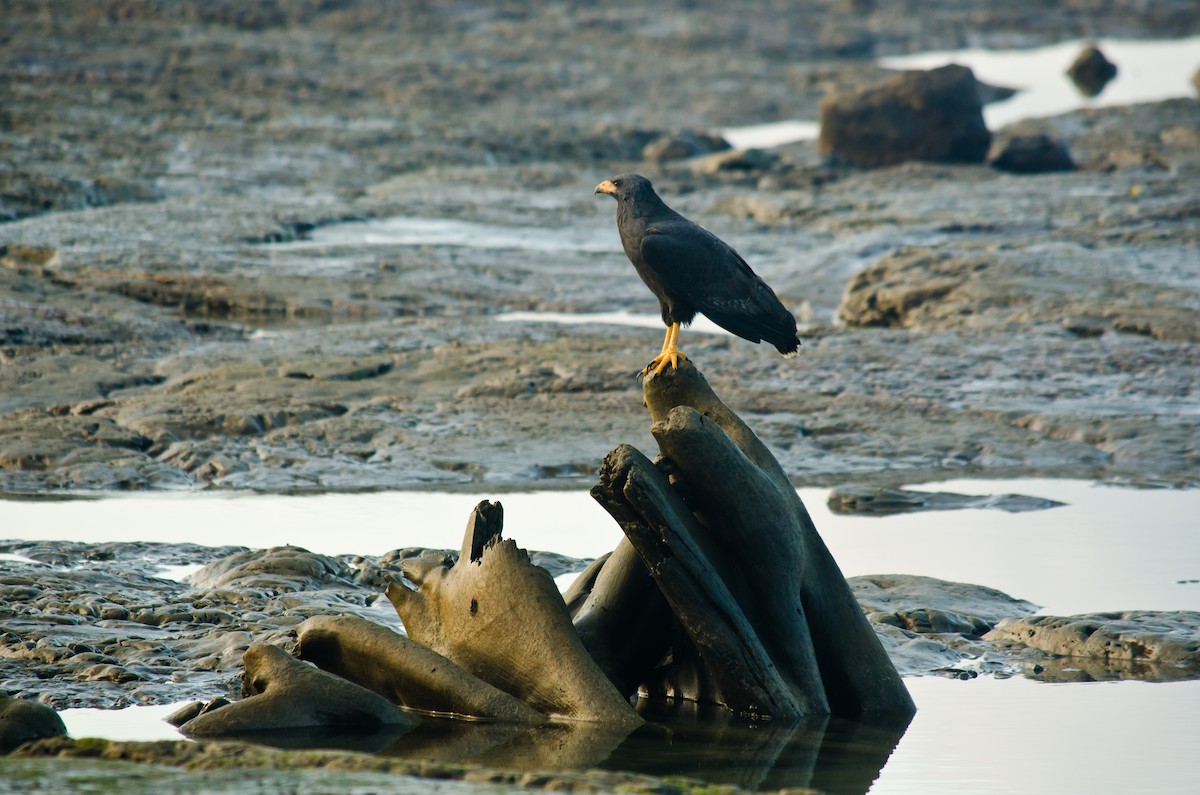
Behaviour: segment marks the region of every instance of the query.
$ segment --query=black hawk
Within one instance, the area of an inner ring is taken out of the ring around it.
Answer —
[[[649,180],[638,174],[622,174],[601,182],[593,193],[611,195],[617,200],[617,225],[624,250],[640,276],[660,302],[661,316],[668,329],[661,351],[641,373],[658,375],[669,363],[673,369],[684,356],[678,349],[679,330],[699,313],[735,335],[755,343],[766,340],[787,357],[795,354],[800,344],[795,318],[734,249],[703,228],[668,207],[656,194]]]

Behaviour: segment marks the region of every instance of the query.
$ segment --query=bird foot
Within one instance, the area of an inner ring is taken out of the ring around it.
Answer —
[[[676,350],[669,350],[655,357],[641,372],[641,377],[646,377],[651,375],[658,376],[669,363],[672,369],[677,369],[679,360],[687,361],[687,357],[683,353]]]

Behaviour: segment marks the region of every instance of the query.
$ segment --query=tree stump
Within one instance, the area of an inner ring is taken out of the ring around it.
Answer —
[[[718,703],[744,716],[791,718],[831,714],[850,717],[872,714],[910,715],[916,710],[895,668],[889,660],[781,466],[744,422],[718,399],[695,366],[687,361],[644,382],[644,394],[662,456],[657,465],[626,444],[607,455],[592,494],[617,521],[648,569],[685,636],[676,639],[668,662],[644,676],[641,689],[649,695]],[[622,604],[621,595],[594,590],[590,597]],[[602,568],[593,579],[598,586],[604,573]],[[649,644],[660,642],[657,636],[642,639]]]

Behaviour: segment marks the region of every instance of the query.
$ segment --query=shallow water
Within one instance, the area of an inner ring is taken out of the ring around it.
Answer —
[[[582,313],[539,312],[513,312],[497,315],[495,319],[502,322],[529,322],[574,325],[580,324],[593,325],[614,325],[663,330],[664,325],[660,315],[642,314],[621,310],[606,312]],[[688,331],[719,335],[732,336],[729,332],[723,329],[702,315],[697,315],[693,322],[687,327]]]
[[[1200,681],[1169,683],[1044,684],[1021,678],[958,680],[926,677],[906,679],[919,710],[907,729],[834,722],[823,726],[764,725],[756,728],[699,726],[684,719],[653,724],[614,745],[613,751],[587,761],[600,767],[661,775],[680,775],[763,790],[810,785],[832,793],[940,793],[1193,792],[1195,783],[1190,758],[1200,743]],[[64,710],[61,714],[71,736],[129,740],[179,739],[179,732],[161,720],[179,704],[112,711],[85,709]],[[463,756],[483,755],[491,727],[453,727],[456,741],[439,744],[473,749]],[[423,757],[418,738],[400,738],[382,751],[386,754]],[[458,736],[458,730],[481,733],[480,738]],[[506,761],[492,755],[492,764]]]
[[[337,223],[316,228],[303,240],[270,245],[273,250],[298,250],[330,248],[340,246],[383,246],[422,245],[493,249],[509,249],[546,252],[580,251],[585,252],[612,252],[617,243],[616,236],[610,227],[579,225],[549,228],[478,223],[448,218],[429,218],[396,216],[382,219]]]
[[[1200,62],[1200,36],[1172,40],[1136,40],[1102,39],[1093,42],[1118,68],[1118,74],[1095,98],[1082,95],[1065,72],[1089,40],[1075,40],[1037,48],[1002,50],[975,48],[951,51],[926,52],[882,58],[879,62],[882,67],[898,70],[933,69],[953,62],[971,68],[977,79],[989,84],[1020,89],[1013,98],[985,105],[984,118],[991,131],[1020,120],[1052,116],[1084,108],[1124,105],[1195,96],[1190,80]],[[725,129],[719,132],[736,148],[767,148],[818,137],[820,125],[810,120],[787,120]]]
[[[1061,508],[1017,514],[981,509],[903,514],[881,517],[835,514],[827,508],[828,489],[799,490],[819,531],[846,575],[905,573],[986,585],[1038,604],[1051,614],[1137,609],[1200,610],[1200,584],[1183,582],[1200,578],[1200,491],[1139,489],[1064,480],[963,481],[927,485],[920,488],[969,494],[1016,493],[1066,502]],[[587,559],[610,551],[621,537],[613,520],[583,491],[538,492],[455,494],[428,492],[389,492],[303,496],[196,494],[131,494],[96,500],[0,500],[0,526],[7,538],[39,540],[183,542],[201,540],[206,544],[263,547],[291,544],[328,554],[379,554],[400,547],[459,548],[466,519],[480,498],[501,499],[505,509],[505,534],[523,546]]]
[[[906,680],[920,711],[907,729],[838,722],[816,726],[717,727],[677,719],[653,724],[629,737],[496,736],[497,728],[427,727],[409,737],[325,737],[322,743],[398,755],[470,760],[498,766],[569,764],[563,754],[546,747],[580,749],[573,763],[664,775],[683,775],[759,789],[814,785],[832,793],[1191,792],[1195,782],[1185,760],[1200,743],[1200,682],[1047,684],[1019,678],[959,680],[925,677]],[[1062,480],[952,481],[922,488],[971,494],[1017,493],[1067,502],[1061,507],[1022,513],[970,509],[874,517],[834,514],[826,507],[827,489],[800,489],[815,522],[846,575],[901,572],[989,585],[1043,605],[1052,613],[1144,608],[1200,610],[1200,584],[1180,581],[1200,579],[1200,491],[1145,490]],[[377,554],[401,546],[458,547],[467,515],[480,496],[421,491],[297,497],[205,494],[137,494],[85,500],[0,500],[0,526],[13,538],[91,541],[195,541],[263,547],[292,542],[325,553]],[[621,537],[613,521],[582,491],[485,495],[503,500],[508,534],[524,546],[586,558],[608,551]],[[163,720],[178,704],[117,710],[73,709],[61,713],[71,735],[131,740],[174,739],[180,734]],[[162,576],[185,577],[194,566],[163,567]],[[285,746],[295,737],[256,738]]]
[[[988,127],[993,130],[1022,119],[1046,117],[1089,107],[1104,107],[1151,102],[1196,95],[1190,81],[1200,63],[1200,36],[1173,40],[1140,41],[1101,39],[1094,42],[1119,71],[1095,98],[1083,95],[1066,74],[1068,68],[1084,47],[1093,42],[1077,40],[1026,50],[988,50],[976,48],[954,51],[922,53],[882,59],[880,65],[895,69],[929,69],[955,62],[971,68],[978,79],[986,83],[1020,89],[1013,98],[985,106],[984,115]]]

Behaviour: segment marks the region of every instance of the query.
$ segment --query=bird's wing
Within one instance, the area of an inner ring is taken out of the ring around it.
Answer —
[[[668,290],[694,306],[711,320],[734,334],[755,342],[765,339],[774,344],[790,346],[796,335],[795,320],[770,289],[753,271],[737,252],[710,232],[689,222],[650,224],[642,240],[640,250],[643,261],[656,272]]]

